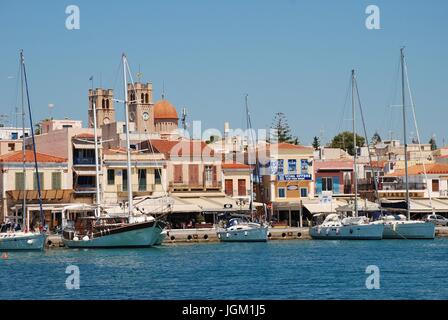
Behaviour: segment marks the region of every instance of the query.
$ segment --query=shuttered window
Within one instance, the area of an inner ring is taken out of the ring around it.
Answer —
[[[24,176],[23,172],[16,172],[15,175],[15,190],[24,190]]]
[[[37,175],[38,174],[34,173],[33,178],[33,188],[34,190],[38,190],[38,182]],[[44,189],[44,184],[43,173],[39,173],[39,178],[40,188],[41,190]]]
[[[189,183],[191,186],[195,186],[199,184],[199,166],[196,164],[190,164],[189,167]]]
[[[174,165],[174,183],[181,183],[183,182],[182,171],[182,165]]]
[[[55,190],[60,190],[61,188],[61,173],[59,172],[53,172],[52,175],[52,189]]]

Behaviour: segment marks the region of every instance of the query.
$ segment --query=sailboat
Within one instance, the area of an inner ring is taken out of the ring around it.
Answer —
[[[26,138],[25,133],[25,119],[24,96],[24,88],[25,90],[26,98],[28,109],[31,131],[33,146],[34,161],[37,184],[41,226],[40,230],[36,231],[30,231],[29,214],[26,209],[26,197],[24,196],[22,207],[22,224],[26,226],[23,230],[17,226],[14,228],[10,222],[4,225],[0,233],[0,251],[23,250],[43,250],[46,242],[46,234],[44,229],[45,223],[45,219],[42,206],[41,189],[41,182],[39,176],[39,170],[37,160],[33,125],[30,102],[29,96],[27,76],[26,71],[23,50],[20,50],[20,67],[21,89],[22,115],[22,153],[25,154],[25,142]],[[23,174],[24,178],[23,185],[23,191],[26,187],[25,182],[26,173],[25,160],[25,156],[23,156]]]
[[[218,229],[217,234],[220,241],[225,242],[266,242],[268,239],[268,225],[265,223],[260,223],[252,222],[247,218],[241,216],[239,217],[235,217],[230,219],[225,228]],[[250,183],[249,208],[251,216],[253,216],[253,178],[252,167],[250,167]],[[247,127],[249,131],[251,141],[253,142],[252,129],[248,104],[248,97],[246,94],[245,100]]]
[[[100,204],[98,156],[96,156],[97,188],[97,208],[93,217],[79,217],[74,225],[63,229],[63,241],[66,246],[70,248],[111,248],[134,247],[147,247],[159,244],[163,238],[162,232],[165,226],[165,223],[147,214],[142,214],[133,204],[131,160],[131,154],[129,132],[129,122],[127,82],[127,73],[131,75],[126,55],[122,54],[123,74],[125,117],[127,160],[127,172],[129,179],[127,179],[128,201],[124,207],[115,214],[105,214],[101,212]],[[96,109],[95,103],[93,106],[95,142],[95,146],[97,150]]]
[[[408,162],[406,129],[405,94],[405,65],[404,48],[401,48],[400,53],[400,58],[402,82],[402,108],[403,130],[405,165],[405,184],[406,188],[405,209],[407,215],[384,215],[382,219],[375,222],[375,223],[384,225],[383,239],[435,239],[435,226],[433,223],[425,221],[414,221],[410,219],[410,201],[408,177]],[[387,204],[383,205],[383,209],[387,210]]]
[[[309,233],[312,238],[318,240],[381,240],[383,236],[384,225],[371,223],[367,217],[358,217],[358,208],[357,163],[356,136],[355,101],[354,97],[356,80],[354,70],[352,70],[351,75],[352,97],[352,111],[354,158],[354,182],[355,188],[353,217],[340,218],[339,214],[333,213],[328,215],[322,224],[310,228]]]

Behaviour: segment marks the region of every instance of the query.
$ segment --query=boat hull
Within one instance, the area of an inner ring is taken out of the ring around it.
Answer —
[[[348,226],[328,227],[323,227],[317,226],[310,228],[310,235],[313,239],[320,240],[381,240],[383,237],[384,226],[372,224],[366,225],[352,225]]]
[[[106,234],[86,240],[80,239],[78,240],[70,239],[63,238],[64,245],[70,248],[112,248],[135,247],[149,247],[156,244],[163,229],[164,225],[152,220],[151,222],[137,223],[125,226],[112,231],[110,234]]]
[[[435,225],[429,222],[425,223],[402,223],[398,222],[396,223],[385,223],[384,228],[383,239],[435,239]]]
[[[24,233],[21,232],[17,233],[1,234],[0,237],[0,251],[30,250],[35,251],[39,251],[43,250],[45,245],[46,235],[42,233],[37,234],[35,233]]]
[[[266,242],[268,239],[268,227],[261,227],[257,228],[250,229],[232,230],[225,230],[217,232],[218,238],[223,242]]]
[[[167,231],[165,230],[163,230],[160,234],[155,244],[153,245],[162,245],[163,241],[166,239],[167,235]]]

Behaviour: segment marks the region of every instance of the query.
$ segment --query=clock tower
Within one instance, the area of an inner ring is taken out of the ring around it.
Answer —
[[[129,120],[135,123],[135,128],[136,132],[143,133],[150,132],[154,132],[154,116],[152,96],[152,83],[143,83],[137,82],[133,84],[128,84],[129,113]]]
[[[96,108],[97,128],[99,128],[103,125],[115,122],[115,113],[113,95],[113,89],[106,89],[98,88],[93,90],[89,88],[88,98],[89,96],[88,120],[88,124],[90,128],[94,128],[94,113],[93,115],[94,104]]]

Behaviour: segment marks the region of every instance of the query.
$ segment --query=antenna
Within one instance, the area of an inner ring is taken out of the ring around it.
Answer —
[[[181,120],[183,129],[186,130],[187,130],[187,124],[186,120],[187,116],[187,111],[185,107],[182,110],[182,116]],[[162,96],[163,98],[163,95]]]
[[[162,89],[162,100],[166,99],[165,98],[165,84],[163,80]]]

